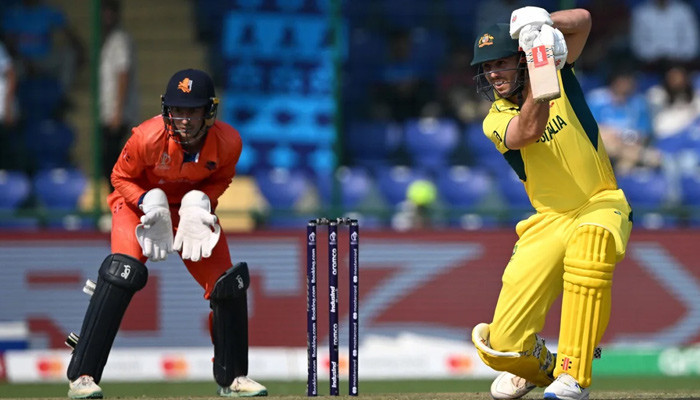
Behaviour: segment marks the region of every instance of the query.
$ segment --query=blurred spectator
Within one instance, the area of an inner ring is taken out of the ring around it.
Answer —
[[[13,54],[16,54],[23,70],[40,75],[49,74],[59,79],[65,89],[73,82],[76,72],[85,62],[85,53],[83,45],[68,22],[63,12],[39,0],[23,0],[5,11],[2,20],[2,31]],[[68,48],[56,45],[54,36],[56,32],[62,33]]]
[[[661,162],[660,153],[656,150],[650,147],[652,136],[652,127],[649,108],[646,98],[637,91],[635,74],[627,69],[621,69],[613,74],[608,85],[588,92],[587,99],[591,110],[598,123],[601,136],[616,173],[623,175],[629,172],[636,167],[659,167]]]
[[[373,105],[371,113],[374,118],[382,120],[393,120],[399,122],[422,115],[424,107],[434,99],[434,95],[430,89],[430,86],[424,77],[421,65],[413,58],[411,34],[410,30],[398,29],[389,34],[389,54],[378,82],[373,89]]]
[[[695,150],[687,146],[689,130],[700,114],[700,95],[693,86],[693,83],[686,69],[680,66],[668,68],[661,83],[650,88],[647,92],[647,97],[651,107],[655,141],[663,156],[663,168],[671,187],[670,199],[679,200],[680,192],[681,176],[685,173],[693,172],[698,165],[698,155]]]
[[[476,10],[476,19],[475,19],[473,36],[479,32],[483,32],[486,28],[495,23],[508,23],[511,15],[512,11],[521,7],[534,5],[532,1],[518,0],[490,0],[488,1],[481,1]],[[551,12],[556,10],[549,9],[550,13]]]
[[[442,107],[444,116],[453,118],[465,125],[483,117],[488,111],[490,103],[481,101],[481,97],[477,94],[473,78],[473,72],[470,63],[473,56],[470,47],[463,45],[456,45],[450,53],[444,68],[438,73],[437,86],[437,97]]]
[[[629,59],[631,50],[629,42],[630,24],[630,11],[625,1],[593,0],[589,0],[581,5],[589,11],[594,22],[591,29],[586,45],[587,51],[583,53],[576,63],[577,70],[607,76],[616,65]]]
[[[693,121],[700,115],[700,97],[697,92],[686,68],[679,66],[669,68],[665,73],[663,81],[659,84],[652,86],[646,94],[651,108],[654,134],[657,140],[662,140],[679,133],[688,128]]]
[[[666,62],[683,63],[692,63],[698,55],[699,48],[698,43],[699,37],[697,14],[691,6],[680,0],[647,0],[632,7],[630,33],[631,47],[634,56],[645,65],[645,69],[661,73]]]
[[[109,183],[112,168],[118,158],[124,143],[130,133],[131,127],[135,126],[139,118],[134,47],[131,36],[120,26],[120,0],[102,0],[101,16],[103,41],[100,59],[100,119],[102,135],[102,163],[103,175]]]
[[[0,169],[18,169],[19,163],[22,152],[16,148],[23,143],[19,139],[17,123],[17,103],[16,94],[17,79],[13,61],[2,42],[0,42]]]

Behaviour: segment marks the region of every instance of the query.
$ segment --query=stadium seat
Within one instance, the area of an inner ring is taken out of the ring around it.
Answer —
[[[47,76],[38,76],[25,79],[18,83],[17,94],[20,108],[24,119],[30,121],[38,119],[53,118],[57,116],[60,110],[64,105],[64,91],[58,79]]]
[[[28,176],[23,172],[18,171],[0,170],[0,210],[7,211],[13,211],[19,208],[22,204],[29,196],[31,192],[31,182]]]
[[[517,175],[511,168],[500,172],[495,175],[497,179],[497,187],[506,205],[517,214],[522,214],[522,212],[532,210],[533,208],[522,182]]]
[[[700,207],[700,171],[695,171],[694,173],[690,173],[684,174],[681,178],[681,183],[682,203],[687,206],[694,207]]]
[[[471,168],[464,166],[452,166],[446,172],[439,174],[436,183],[440,199],[448,209],[448,223],[452,226],[468,230],[473,230],[496,226],[496,218],[479,212],[476,208],[480,206],[492,191],[492,179],[484,170]]]
[[[464,131],[464,143],[470,156],[474,166],[482,167],[492,171],[496,171],[510,168],[504,158],[496,148],[494,144],[484,135],[481,122],[468,124]]]
[[[667,196],[669,192],[669,186],[665,176],[662,172],[646,169],[638,169],[626,174],[617,176],[618,185],[624,192],[630,204],[634,210],[641,209],[651,211],[655,211],[664,206],[667,200]]]
[[[405,143],[406,148],[410,155],[414,165],[423,168],[436,172],[446,167],[449,163],[450,156],[457,146],[459,141],[459,128],[455,120],[447,119],[423,118],[421,119],[413,119],[406,122],[404,127]]]
[[[397,206],[406,199],[406,193],[408,188],[411,183],[418,179],[429,179],[427,175],[409,167],[397,165],[397,166],[378,167],[375,172],[377,185],[381,193],[388,204],[393,207]]]
[[[367,122],[354,122],[349,125],[344,136],[345,144],[349,157],[359,165],[371,168],[378,167],[386,164],[391,158],[393,153],[399,149],[402,138],[402,130],[400,126],[392,123],[380,122]]]
[[[31,216],[17,215],[16,211],[21,208],[23,204],[31,195],[31,182],[28,176],[24,172],[18,171],[0,170],[0,229],[7,230],[30,229],[35,229],[39,227],[39,220],[35,217]]]
[[[78,208],[78,203],[81,196],[86,187],[87,181],[86,176],[79,169],[59,169],[48,169],[37,172],[33,180],[34,193],[36,194],[41,205],[50,210],[72,211]]]
[[[28,122],[24,130],[24,135],[29,156],[33,169],[40,170],[58,168],[69,168],[71,163],[70,154],[74,141],[75,136],[71,127],[66,123],[62,121],[53,119],[41,119]]]
[[[300,214],[297,210],[300,200],[314,190],[314,186],[305,173],[300,170],[292,170],[280,168],[272,168],[274,169],[260,170],[254,174],[255,180],[261,193],[268,203],[270,207],[266,222],[267,226],[273,228],[290,228],[304,226],[310,216]]]
[[[337,169],[335,176],[339,188],[341,205],[348,211],[352,211],[349,209],[357,208],[366,198],[372,189],[374,183],[372,177],[366,169],[361,167],[342,167]]]
[[[473,169],[463,166],[453,166],[445,173],[440,174],[436,182],[440,199],[451,207],[466,209],[472,208],[476,206],[490,194],[492,185],[490,176],[482,170],[478,169]]]

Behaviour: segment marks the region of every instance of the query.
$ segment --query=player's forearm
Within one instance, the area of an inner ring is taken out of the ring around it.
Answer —
[[[522,106],[520,114],[514,118],[508,128],[506,136],[506,146],[510,149],[514,150],[519,149],[535,142],[541,137],[546,127],[549,114],[549,102],[541,103],[536,103],[529,92]]]
[[[555,28],[559,29],[564,35],[568,49],[567,63],[572,64],[581,54],[585,45],[592,26],[592,22],[590,12],[584,9],[572,9],[553,12],[551,16]]]
[[[591,16],[589,11],[585,9],[580,8],[578,9],[572,9],[557,11],[552,13],[551,16],[553,22],[553,26],[561,31],[565,35],[585,33],[587,35],[591,28],[592,24]]]

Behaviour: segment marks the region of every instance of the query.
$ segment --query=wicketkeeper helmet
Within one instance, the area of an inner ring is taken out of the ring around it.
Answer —
[[[205,107],[204,123],[199,134],[189,139],[188,143],[198,140],[205,134],[209,127],[213,125],[215,121],[219,102],[215,95],[214,83],[210,76],[205,72],[197,69],[186,69],[177,72],[171,77],[167,85],[165,93],[161,97],[161,110],[165,123],[167,129],[171,132],[171,136],[177,141],[182,142],[183,139],[178,135],[173,134],[175,130],[172,117],[170,111],[170,107],[179,107],[194,108]]]

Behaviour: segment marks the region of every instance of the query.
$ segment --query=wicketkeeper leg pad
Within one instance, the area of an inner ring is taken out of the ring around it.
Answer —
[[[490,335],[489,325],[485,323],[481,323],[473,328],[472,335],[472,340],[477,349],[479,355],[483,362],[494,370],[501,371],[507,371],[525,379],[541,387],[549,385],[553,381],[552,374],[554,367],[554,358],[550,351],[546,348],[544,340],[535,335],[535,343],[531,349],[521,352],[504,352],[498,351],[490,347],[489,339]]]
[[[213,312],[212,323],[212,339],[214,346],[214,364],[213,368],[215,381],[222,387],[227,387],[231,385],[236,377],[248,374],[248,331],[247,298],[246,291],[249,285],[249,274],[246,262],[236,264],[228,270],[217,280],[210,296],[210,306]]]
[[[98,280],[85,315],[79,338],[67,370],[67,376],[69,380],[73,381],[82,375],[88,375],[93,377],[96,383],[100,381],[103,370],[123,316],[134,294],[145,286],[148,278],[148,271],[145,265],[135,258],[122,254],[111,254],[103,262],[99,270]]]
[[[608,325],[611,307],[611,294],[612,278],[616,260],[615,240],[611,232],[601,226],[593,225],[582,225],[576,229],[568,245],[564,261],[564,289],[562,301],[562,310],[558,349],[558,361],[554,374],[566,373],[574,377],[583,388],[591,385],[592,360],[594,356],[594,351],[601,339]]]

